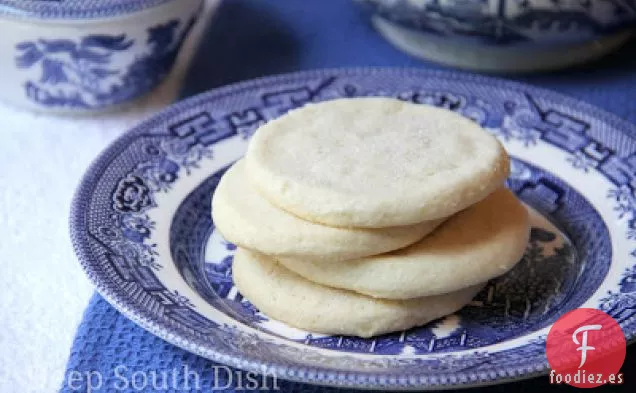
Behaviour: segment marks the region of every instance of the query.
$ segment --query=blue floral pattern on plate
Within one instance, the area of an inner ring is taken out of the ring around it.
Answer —
[[[406,70],[353,70],[300,73],[248,82],[213,91],[175,105],[118,140],[93,164],[75,196],[71,220],[73,243],[89,278],[112,304],[148,330],[181,347],[220,362],[299,381],[340,386],[413,389],[501,382],[546,372],[545,339],[549,325],[563,313],[580,306],[601,308],[617,319],[629,341],[636,335],[636,244],[634,239],[636,171],[636,128],[594,108],[556,94],[518,84],[465,75]],[[216,234],[209,213],[211,195],[226,167],[243,155],[249,138],[260,124],[306,102],[369,95],[383,95],[453,110],[477,122],[499,137],[514,158],[508,186],[534,211],[532,236],[523,260],[511,273],[491,281],[470,305],[454,315],[417,329],[370,339],[309,334],[269,319],[243,298],[231,282],[231,264],[234,247]]]

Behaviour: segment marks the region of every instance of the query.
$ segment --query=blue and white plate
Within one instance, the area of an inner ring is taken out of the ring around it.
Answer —
[[[579,306],[602,309],[618,321],[629,341],[636,333],[636,127],[591,106],[557,94],[519,84],[478,77],[413,70],[354,69],[308,72],[260,79],[215,90],[174,105],[117,140],[92,165],[76,193],[71,216],[72,239],[82,265],[100,293],[120,311],[151,332],[187,350],[228,365],[307,383],[365,388],[416,389],[489,384],[535,376],[546,372],[545,340],[549,327],[560,315]],[[219,236],[210,217],[210,198],[225,169],[244,154],[249,139],[259,125],[307,102],[370,95],[390,96],[423,104],[440,106],[469,117],[499,137],[514,158],[508,186],[533,210],[533,232],[524,259],[512,272],[491,282],[464,310],[423,327],[371,339],[311,334],[270,319],[245,300],[232,284],[231,272],[233,247]]]

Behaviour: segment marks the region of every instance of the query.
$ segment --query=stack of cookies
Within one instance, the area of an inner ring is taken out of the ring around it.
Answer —
[[[212,212],[215,225],[226,239],[240,246],[234,258],[233,277],[240,292],[266,315],[302,329],[320,333],[352,335],[364,337],[412,328],[454,312],[469,302],[489,280],[508,271],[520,260],[529,237],[528,212],[510,191],[502,187],[509,170],[508,156],[499,142],[475,123],[447,110],[385,98],[338,99],[302,107],[262,126],[251,140],[246,157],[227,170],[213,197]]]

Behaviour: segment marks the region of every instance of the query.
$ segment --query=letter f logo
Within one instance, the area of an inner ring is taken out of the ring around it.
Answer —
[[[587,351],[596,349],[592,346],[588,346],[588,331],[593,330],[599,330],[603,327],[600,325],[584,325],[575,330],[572,335],[572,339],[575,344],[580,345],[577,349],[577,351],[581,351],[581,362],[578,368],[581,368],[585,364]],[[582,332],[582,339],[580,343],[578,339],[577,335]]]

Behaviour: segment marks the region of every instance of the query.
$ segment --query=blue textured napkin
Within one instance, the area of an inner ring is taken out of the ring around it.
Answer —
[[[270,74],[317,68],[354,66],[401,66],[442,69],[442,67],[419,61],[396,50],[375,33],[368,23],[368,18],[348,0],[303,1],[299,0],[226,0],[217,12],[206,33],[192,65],[182,93],[184,97],[229,83]],[[61,392],[184,392],[237,391],[237,374],[229,380],[227,371],[210,361],[183,351],[144,331],[112,308],[96,294],[88,306],[74,342]],[[549,88],[580,98],[613,112],[636,123],[636,41],[632,43],[614,55],[593,64],[564,72],[515,78],[522,81]],[[569,387],[549,385],[546,376],[508,385],[476,389],[470,392],[503,392],[512,389],[517,392],[560,391]],[[636,391],[636,350],[631,346],[624,367],[626,384],[621,386],[603,386],[600,391]],[[285,392],[338,392],[342,390],[278,381],[278,386]],[[92,373],[90,387],[85,376]]]

